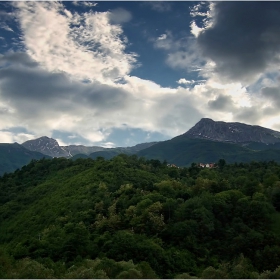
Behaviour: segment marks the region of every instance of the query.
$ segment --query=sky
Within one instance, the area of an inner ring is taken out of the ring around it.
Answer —
[[[216,2],[180,1],[176,2],[158,1],[102,1],[98,2],[76,1],[49,2],[35,1],[1,2],[0,7],[0,143],[20,143],[43,136],[55,138],[61,145],[79,144],[89,146],[118,147],[132,146],[140,143],[166,140],[186,132],[202,118],[210,118],[216,121],[237,122],[262,126],[280,131],[280,77],[279,73],[280,47],[280,2],[262,2],[258,1],[238,2],[222,1]]]

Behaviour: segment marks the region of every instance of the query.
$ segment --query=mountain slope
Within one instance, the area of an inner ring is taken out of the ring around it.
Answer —
[[[206,118],[202,118],[196,125],[184,134],[183,133],[182,137],[203,139],[225,142],[239,143],[254,142],[269,144],[280,143],[280,132],[259,126],[254,126],[236,122],[230,122],[214,121],[211,119]]]
[[[0,176],[7,172],[7,173],[12,172],[19,168],[20,168],[24,165],[28,164],[32,159],[40,159],[44,157],[49,158],[49,157],[41,153],[37,152],[31,151],[27,149],[21,145],[17,143],[11,144],[7,143],[1,143],[0,146]]]
[[[239,162],[262,161],[269,161],[271,160],[280,161],[280,132],[257,126],[253,126],[240,123],[234,123],[216,122],[210,119],[203,119],[187,132],[170,140],[159,143],[138,152],[138,156],[143,156],[150,159],[154,159],[165,160],[170,163],[173,163],[179,166],[187,166],[194,162],[217,162],[220,158],[224,158],[229,163]]]
[[[33,140],[29,140],[21,144],[30,151],[35,151],[53,157],[67,157],[65,158],[71,157],[68,151],[59,146],[58,142],[55,139],[44,136]]]

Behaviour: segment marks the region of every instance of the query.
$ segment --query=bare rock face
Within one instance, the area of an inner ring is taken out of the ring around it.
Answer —
[[[27,141],[21,144],[29,150],[34,151],[36,151],[49,156],[54,157],[71,157],[71,156],[68,151],[67,151],[63,148],[59,146],[58,142],[55,139],[44,136],[37,139]]]
[[[240,143],[256,142],[260,143],[269,144],[280,143],[280,132],[259,126],[255,126],[236,122],[230,123],[219,121],[214,121],[208,118],[202,118],[197,124],[184,134],[185,137],[192,138],[204,139],[223,142]]]

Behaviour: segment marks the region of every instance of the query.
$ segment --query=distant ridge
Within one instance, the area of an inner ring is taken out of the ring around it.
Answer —
[[[17,143],[0,143],[0,176],[4,174],[6,171],[6,173],[13,172],[18,168],[20,168],[25,165],[29,163],[32,159],[36,159],[37,160],[45,157],[49,159],[49,156],[43,154],[35,151],[31,151],[27,149],[23,146]]]
[[[138,155],[151,159],[165,160],[169,163],[175,164],[179,166],[188,166],[194,162],[216,162],[222,158],[230,163],[239,162],[262,161],[269,161],[274,160],[280,162],[280,132],[259,126],[254,126],[236,122],[232,123],[228,123],[220,121],[214,121],[208,118],[202,118],[195,126],[185,133],[166,141],[161,142],[139,152]]]
[[[202,118],[197,124],[184,134],[185,137],[192,138],[206,139],[208,140],[224,142],[241,143],[254,142],[266,144],[271,144],[280,143],[280,132],[259,126],[253,125],[243,124],[245,123],[232,122],[214,121],[208,118]]]
[[[102,156],[109,159],[121,153],[130,154],[134,154],[159,142],[155,142],[141,143],[130,147],[126,147],[106,148],[98,146],[93,146],[89,147],[89,146],[78,145],[60,146],[56,140],[52,138],[46,137],[48,136],[44,136],[39,138],[26,141],[21,145],[31,151],[35,151],[53,157],[63,157],[70,158],[79,155],[87,156],[93,158],[100,156]]]
[[[242,123],[217,121],[207,118],[203,118],[185,133],[166,141],[157,142],[141,143],[131,147],[125,147],[107,148],[96,146],[89,147],[81,145],[60,146],[55,139],[44,136],[37,139],[27,141],[22,144],[1,144],[0,163],[0,176],[4,172],[12,172],[17,168],[21,167],[32,159],[38,159],[44,157],[62,157],[75,159],[80,158],[93,158],[102,157],[109,159],[122,153],[129,155],[135,154],[141,156],[151,159],[165,160],[169,163],[179,166],[188,166],[194,162],[215,162],[222,158],[226,160],[228,163],[258,161],[267,161],[274,160],[280,162],[280,132],[270,129],[255,125],[250,125]]]

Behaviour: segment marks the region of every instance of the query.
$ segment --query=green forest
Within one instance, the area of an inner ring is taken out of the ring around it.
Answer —
[[[275,279],[280,278],[280,164],[273,161],[229,164],[220,158],[215,168],[200,168],[195,162],[189,167],[180,168],[168,166],[166,162],[121,154],[107,161],[103,157],[71,160],[63,158],[33,160],[13,173],[5,173],[0,179],[0,278],[35,278],[59,278],[76,279],[87,278],[104,279],[108,278],[135,279],[159,278],[172,279],[218,278]]]

